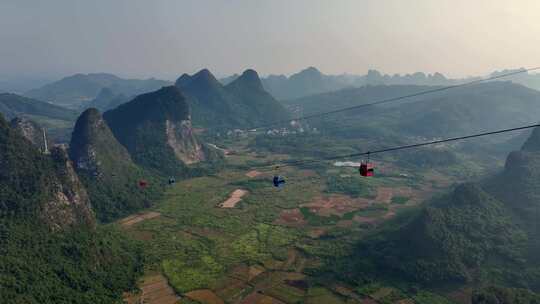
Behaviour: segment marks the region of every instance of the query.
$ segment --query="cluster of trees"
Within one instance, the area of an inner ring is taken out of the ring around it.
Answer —
[[[59,233],[52,233],[44,226],[36,223],[31,218],[22,220],[0,220],[0,299],[9,299],[9,303],[82,303],[110,303],[119,301],[123,291],[135,288],[136,280],[142,273],[144,258],[140,245],[127,239],[118,232],[109,227],[96,230],[85,228]]]
[[[87,208],[83,192],[73,193],[80,191],[65,167],[65,159],[55,156],[44,155],[17,132],[9,126],[0,114],[0,299],[15,303],[106,303],[118,301],[123,291],[134,287],[137,276],[141,273],[144,259],[139,245],[122,237],[118,232],[106,226],[95,228],[91,212]],[[69,225],[64,225],[67,218],[49,219],[45,215],[55,208],[59,208],[66,213],[68,218],[71,214],[85,214]],[[68,206],[58,204],[58,193],[79,195],[80,203]]]

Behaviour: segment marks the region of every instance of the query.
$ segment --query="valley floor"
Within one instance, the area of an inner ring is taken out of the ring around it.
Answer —
[[[313,274],[324,258],[346,256],[352,245],[365,235],[374,231],[381,224],[416,206],[438,193],[447,189],[455,181],[434,171],[424,172],[421,179],[409,174],[395,174],[393,164],[379,164],[378,176],[370,179],[359,178],[357,168],[329,167],[311,169],[283,168],[279,174],[287,178],[286,187],[278,189],[273,187],[271,181],[273,171],[258,166],[286,156],[263,156],[245,152],[228,156],[229,168],[213,176],[195,178],[178,182],[167,190],[165,197],[154,209],[128,217],[118,222],[127,235],[144,242],[147,254],[146,276],[140,280],[138,293],[126,294],[125,300],[129,303],[144,299],[144,303],[158,304],[177,303],[287,303],[428,303],[419,298],[411,299],[392,286],[349,286],[343,283],[322,279]],[[352,184],[363,191],[352,196],[342,186]],[[330,186],[327,176],[334,176],[336,185]]]

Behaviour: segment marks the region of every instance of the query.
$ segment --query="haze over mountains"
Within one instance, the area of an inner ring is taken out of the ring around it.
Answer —
[[[102,89],[108,88],[116,94],[120,95],[135,96],[140,94],[158,89],[163,86],[170,85],[170,82],[154,79],[138,80],[140,79],[123,79],[111,74],[100,73],[94,74],[78,74],[64,78],[60,80],[29,91],[25,94],[26,96],[45,101],[69,108],[76,109],[86,106],[85,104],[96,97]]]
[[[440,73],[427,74],[422,72],[402,75],[398,74],[391,75],[382,73],[376,70],[368,70],[367,74],[363,75],[346,74],[336,75],[328,75],[324,74],[314,67],[309,67],[288,77],[284,75],[271,75],[262,78],[263,87],[278,100],[284,100],[295,99],[307,96],[349,88],[361,87],[367,85],[413,85],[436,86],[446,86],[453,85],[478,79],[480,75],[476,77],[470,77],[459,79],[454,79],[448,78]],[[504,78],[534,89],[540,89],[540,74],[529,74],[526,73]],[[513,70],[506,70],[494,72],[488,76],[496,76],[517,71],[518,69]],[[230,82],[235,79],[239,75],[233,75],[220,80],[225,84]]]

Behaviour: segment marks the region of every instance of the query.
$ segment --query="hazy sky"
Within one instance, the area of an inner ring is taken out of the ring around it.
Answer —
[[[33,75],[61,76],[78,72],[112,72],[122,76],[175,78],[183,72],[191,73],[206,66],[219,76],[234,73],[250,67],[263,74],[276,73],[290,74],[308,66],[316,66],[325,73],[338,74],[346,72],[363,74],[371,67],[387,73],[433,72],[439,71],[452,76],[484,74],[495,69],[540,66],[540,1],[536,0],[342,0],[82,0],[0,0],[0,76]]]

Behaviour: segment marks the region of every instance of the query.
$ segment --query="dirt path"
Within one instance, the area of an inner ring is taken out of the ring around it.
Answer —
[[[142,291],[138,294],[124,294],[124,302],[131,304],[145,303],[146,304],[172,304],[176,303],[180,298],[175,293],[171,286],[168,283],[167,279],[163,275],[159,274],[146,277],[143,280],[139,285],[139,289]]]
[[[237,189],[231,193],[230,197],[226,201],[221,204],[220,205],[221,208],[233,208],[235,207],[237,203],[241,201],[242,197],[248,193],[248,191],[240,189]]]
[[[161,215],[159,212],[149,211],[151,212],[146,212],[133,215],[127,217],[119,221],[120,225],[124,227],[129,227],[142,221],[158,217]]]

